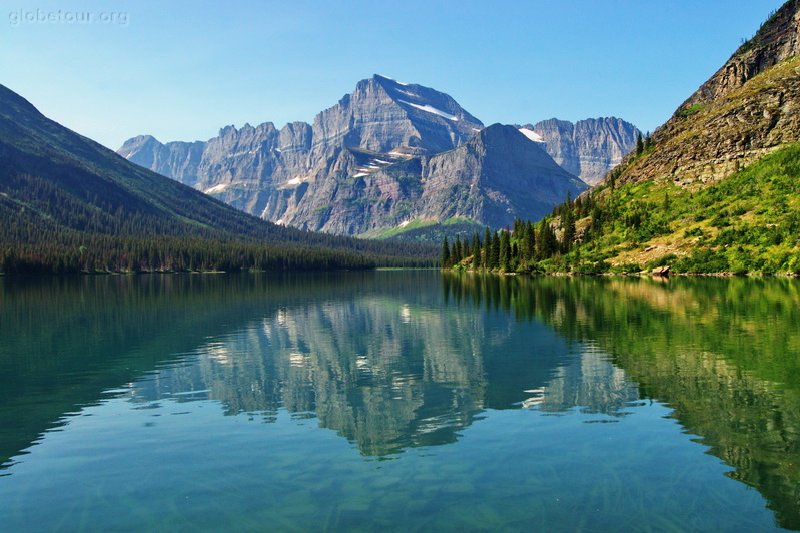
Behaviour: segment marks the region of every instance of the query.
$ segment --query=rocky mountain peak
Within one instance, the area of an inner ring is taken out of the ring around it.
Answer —
[[[455,123],[461,122],[466,123],[465,131],[468,137],[472,136],[475,132],[483,127],[481,121],[474,117],[461,107],[450,95],[422,85],[399,82],[390,78],[376,74],[370,80],[380,85],[394,101],[401,105],[413,115],[417,114],[426,120],[436,117]],[[426,113],[434,116],[425,115],[419,113]]]
[[[376,74],[370,78],[359,81],[351,94],[345,96],[335,105],[317,115],[314,120],[314,145],[322,149],[343,143],[347,146],[382,153],[386,153],[397,150],[418,155],[436,153],[454,148],[468,139],[484,126],[480,121],[465,110],[449,95],[421,85],[404,83]]]
[[[151,135],[139,135],[126,140],[117,152],[118,154],[126,158],[127,158],[129,154],[133,153],[139,150],[150,148],[151,150],[155,147],[161,145],[161,144],[156,138]]]
[[[541,121],[534,125],[527,125],[522,129],[534,132],[545,144],[545,148],[557,163],[569,172],[579,177],[588,184],[595,184],[602,180],[607,172],[622,161],[623,157],[635,148],[637,136],[642,134],[634,125],[615,117],[602,117],[582,120],[575,123],[555,118]]]
[[[790,57],[797,55],[800,51],[800,0],[789,0],[763,23],[757,33],[740,47],[725,64],[680,107],[679,111],[720,97],[742,86],[756,75]]]
[[[526,128],[519,128],[515,126],[496,123],[483,129],[468,142],[468,144],[475,145],[482,145],[492,147],[501,144],[506,146],[511,145],[515,145],[520,149],[524,151],[528,151],[532,149],[542,150],[545,144],[536,138],[525,134],[524,130],[532,131]]]
[[[292,122],[277,130],[273,123],[223,127],[217,136],[203,143],[160,142],[139,137],[129,140],[118,152],[126,158],[187,184],[243,210],[277,223],[333,233],[379,236],[393,230],[456,219],[458,224],[500,227],[511,223],[515,217],[538,218],[570,194],[574,197],[587,185],[554,161],[547,151],[547,139],[534,128],[496,124],[486,127],[448,94],[419,84],[405,83],[377,74],[357,82],[353,91],[315,116],[313,123]],[[575,130],[591,132],[599,129],[564,123],[564,138],[580,146]],[[574,166],[579,170],[588,168],[582,163]]]
[[[427,186],[419,201],[419,217],[446,221],[449,217],[465,217],[495,227],[509,226],[516,217],[537,219],[547,213],[558,200],[566,198],[569,193],[573,198],[587,188],[586,184],[560,167],[544,150],[542,144],[531,139],[514,126],[493,124],[456,149],[432,157],[423,162],[422,177]]]

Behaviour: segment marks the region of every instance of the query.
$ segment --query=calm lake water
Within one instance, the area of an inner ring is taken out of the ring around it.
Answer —
[[[293,276],[144,276],[0,281],[0,531],[221,530],[316,531],[390,530],[405,531],[758,531],[800,528],[800,282],[782,279],[675,279],[662,283],[647,279],[571,279],[461,276],[417,271]]]

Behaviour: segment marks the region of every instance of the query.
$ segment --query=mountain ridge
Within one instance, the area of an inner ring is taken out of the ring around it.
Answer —
[[[742,45],[718,70],[678,107],[670,119],[653,133],[652,140],[658,150],[643,157],[629,156],[622,164],[615,178],[622,182],[658,178],[672,178],[683,184],[718,180],[755,161],[785,144],[800,141],[800,112],[795,104],[800,98],[798,86],[799,72],[785,62],[795,58],[800,48],[800,3],[796,0],[789,0],[764,22],[754,37]]]
[[[388,233],[403,234],[404,224],[415,226],[444,223],[452,217],[469,220],[472,225],[508,225],[515,216],[541,216],[569,194],[573,197],[585,188],[565,172],[559,172],[549,166],[550,172],[560,174],[564,181],[560,199],[543,190],[547,205],[535,200],[536,208],[522,209],[519,203],[507,202],[513,208],[509,216],[482,218],[482,192],[476,191],[473,199],[457,204],[473,207],[459,213],[446,208],[446,202],[437,210],[429,203],[421,211],[412,204],[428,186],[429,164],[436,164],[438,155],[448,153],[466,144],[484,129],[483,123],[465,110],[449,95],[425,86],[401,82],[376,74],[357,83],[353,92],[342,97],[337,103],[316,115],[312,124],[297,122],[287,124],[279,130],[270,121],[257,126],[225,127],[200,150],[199,145],[181,142],[156,145],[151,137],[141,136],[129,139],[117,152],[130,160],[208,193],[240,209],[276,223],[337,234],[380,236]],[[524,151],[532,156],[531,167],[548,151]],[[451,171],[464,175],[463,170],[451,166]],[[506,197],[501,185],[495,191]],[[474,176],[465,176],[464,181],[473,181]],[[444,212],[452,214],[442,219]]]
[[[637,137],[644,135],[633,124],[616,117],[599,117],[580,120],[574,123],[554,118],[545,120],[525,126],[539,135],[546,146],[547,151],[562,168],[577,176],[590,185],[598,184],[608,171],[622,161],[623,157],[632,151],[636,145]]]

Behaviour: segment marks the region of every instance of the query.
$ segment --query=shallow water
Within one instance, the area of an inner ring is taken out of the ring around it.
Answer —
[[[502,278],[401,271],[294,276],[150,276],[0,281],[0,531],[105,530],[350,530],[745,531],[800,528],[800,283],[789,280],[710,279],[693,280]]]

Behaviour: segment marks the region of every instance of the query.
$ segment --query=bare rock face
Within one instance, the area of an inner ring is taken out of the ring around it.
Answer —
[[[247,212],[277,223],[340,234],[357,235],[389,228],[400,228],[416,219],[441,222],[453,217],[462,217],[479,224],[498,227],[512,223],[514,217],[538,218],[570,195],[577,196],[587,185],[558,166],[539,144],[510,125],[486,127],[448,95],[420,85],[406,84],[377,75],[359,82],[353,92],[316,116],[312,124],[294,122],[278,130],[269,122],[256,126],[226,127],[206,143],[160,143],[149,135],[128,140],[118,152],[127,159],[190,185]]]
[[[452,151],[437,155],[425,160],[422,173],[425,189],[420,199],[420,217],[442,220],[452,217],[463,216],[482,221],[493,228],[511,225],[515,217],[538,220],[568,196],[575,197],[588,187],[585,183],[559,166],[537,142],[533,142],[513,126],[496,124],[486,128],[464,145]]]
[[[682,109],[693,105],[718,99],[742,86],[756,75],[781,62],[800,53],[800,15],[798,11],[800,4],[797,0],[790,0],[772,15],[761,27],[755,36],[740,47],[729,60],[682,105]]]
[[[539,219],[568,196],[575,197],[587,188],[586,184],[557,165],[538,143],[532,142],[514,127],[496,124],[486,128],[463,145],[437,155],[397,159],[373,172],[362,172],[377,158],[371,153],[349,149],[339,151],[326,180],[320,180],[306,191],[301,204],[294,210],[289,210],[285,222],[303,228],[342,234],[361,234],[382,228],[402,227],[414,220],[441,221],[461,217],[496,228],[511,225],[516,217]]]
[[[191,186],[195,185],[198,166],[201,160],[205,146],[202,141],[188,142],[171,142],[164,145],[148,134],[135,137],[126,141],[117,153],[128,159],[136,158],[135,163]]]
[[[559,165],[567,171],[581,178],[584,182],[593,185],[601,181],[607,172],[622,161],[623,157],[635,148],[637,136],[642,134],[634,125],[615,117],[580,120],[576,123],[555,119],[549,119],[526,127],[540,136],[545,145],[547,151]]]
[[[467,112],[450,96],[433,89],[414,84],[404,84],[376,74],[370,79],[360,81],[352,94],[345,96],[334,106],[316,115],[313,128],[313,150],[324,151],[327,147],[344,145],[378,153],[385,153],[401,147],[414,154],[436,153],[454,148],[482,129],[483,124]]]
[[[652,179],[667,179],[682,185],[718,180],[788,143],[800,142],[800,56],[800,0],[791,0],[785,4],[766,22],[752,39],[741,46],[721,68],[676,110],[675,114],[653,134],[655,149],[642,157],[625,161],[620,181],[638,181]]]

